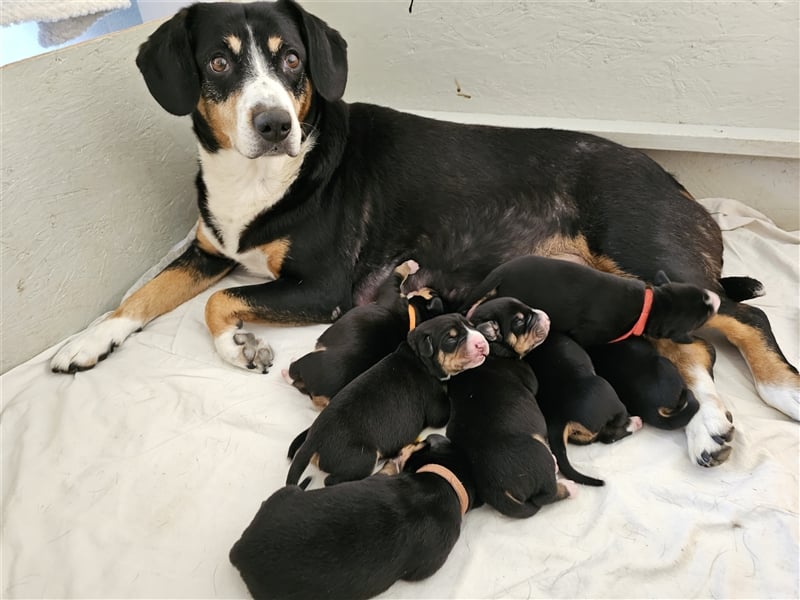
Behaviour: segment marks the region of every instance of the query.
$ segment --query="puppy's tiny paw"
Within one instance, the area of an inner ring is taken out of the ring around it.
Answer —
[[[629,418],[628,425],[626,429],[627,431],[632,433],[638,431],[643,428],[643,423],[641,418],[637,416],[633,416]]]
[[[733,440],[734,429],[731,415],[716,402],[708,402],[703,404],[687,426],[686,431],[689,453],[693,461],[700,466],[707,467],[718,466],[727,460],[733,448],[728,444]]]
[[[559,483],[565,487],[567,491],[567,498],[574,498],[578,494],[579,486],[574,481],[567,479],[560,479]]]
[[[139,320],[135,320],[125,317],[111,317],[91,325],[61,347],[51,360],[51,368],[53,372],[68,373],[74,373],[90,369],[103,360],[115,349],[132,333],[138,330],[142,324]]]
[[[270,346],[252,333],[240,329],[232,328],[216,337],[214,341],[217,351],[224,360],[238,367],[257,371],[261,373],[267,373],[273,364],[274,355]]]

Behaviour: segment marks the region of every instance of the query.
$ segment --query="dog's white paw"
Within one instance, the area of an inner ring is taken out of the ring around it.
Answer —
[[[53,372],[74,373],[92,368],[99,362],[103,360],[132,333],[140,329],[142,325],[142,321],[123,317],[110,317],[91,325],[61,347],[51,360],[51,368]]]
[[[559,479],[558,482],[561,485],[566,489],[567,493],[567,498],[573,498],[577,496],[579,488],[578,484],[571,480],[567,479]]]
[[[795,382],[782,385],[778,385],[756,384],[759,395],[765,403],[783,413],[796,421],[800,421],[800,385]]]
[[[643,422],[641,418],[637,416],[631,416],[628,422],[628,426],[626,427],[626,431],[633,433],[640,430],[643,426]]]
[[[266,374],[272,366],[274,355],[270,346],[252,333],[236,328],[232,328],[217,336],[214,340],[215,346],[218,353],[224,360],[238,367],[258,371]]]
[[[699,465],[705,467],[716,466],[726,461],[732,450],[729,444],[733,438],[734,430],[731,414],[722,407],[721,403],[711,402],[704,402],[686,428],[686,433],[690,458]]]

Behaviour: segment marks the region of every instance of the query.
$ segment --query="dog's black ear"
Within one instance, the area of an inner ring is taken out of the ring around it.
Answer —
[[[279,0],[295,14],[301,26],[302,37],[307,49],[307,60],[312,82],[315,88],[325,100],[332,102],[341,99],[344,93],[348,75],[347,44],[338,31],[332,28],[321,19],[307,12],[293,0]]]
[[[187,17],[191,9],[183,9],[163,24],[140,46],[136,62],[151,94],[163,108],[172,114],[180,116],[190,114],[196,106],[200,96],[200,82],[187,29]]]
[[[426,308],[430,314],[434,316],[439,315],[444,313],[444,308],[443,303],[440,297],[435,296],[426,304]]]
[[[431,337],[430,335],[420,333],[418,329],[413,329],[407,336],[407,341],[418,356],[423,359],[432,357],[434,354],[434,349]]]
[[[658,270],[654,278],[654,284],[658,286],[670,283],[670,280],[666,274],[663,270]]]

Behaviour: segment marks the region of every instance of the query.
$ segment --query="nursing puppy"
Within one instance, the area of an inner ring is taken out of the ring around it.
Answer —
[[[490,356],[482,366],[452,378],[448,385],[451,407],[451,415],[447,427],[447,437],[464,450],[471,464],[478,497],[507,517],[525,518],[536,514],[542,506],[570,497],[576,490],[575,484],[568,480],[557,480],[555,460],[547,444],[547,425],[536,401],[537,382],[526,361]]]
[[[524,256],[511,260],[496,268],[475,288],[462,308],[470,316],[475,304],[496,296],[510,296],[547,313],[551,321],[552,330],[567,333],[582,345],[601,344],[632,335],[646,335],[657,338],[668,338],[675,342],[688,343],[692,341],[689,334],[704,324],[719,308],[720,300],[717,294],[690,284],[670,283],[663,271],[656,274],[652,289],[640,280],[615,275],[563,260],[534,256]]]
[[[397,350],[357,377],[332,398],[328,407],[321,412],[308,431],[299,435],[306,438],[296,451],[286,480],[287,484],[297,484],[309,463],[326,473],[325,485],[364,478],[371,474],[380,460],[396,455],[402,447],[412,442],[425,427],[443,427],[449,418],[449,407],[444,381],[453,375],[482,364],[489,352],[488,341],[461,315],[452,313],[435,317],[421,324],[409,333],[406,342],[400,344]]]
[[[566,445],[568,440],[581,444],[587,444],[597,441],[610,443],[627,436],[642,427],[642,421],[638,416],[630,417],[626,408],[610,384],[595,373],[590,357],[580,345],[568,336],[559,332],[551,332],[547,339],[526,358],[533,370],[539,383],[537,398],[547,423],[547,428],[550,445],[562,474],[579,483],[598,486],[603,485],[604,481],[582,475],[573,469],[567,458]]]
[[[403,472],[394,476],[378,475],[328,488],[305,491],[296,486],[285,486],[263,502],[256,516],[230,551],[230,560],[238,570],[254,598],[340,598],[355,599],[372,597],[387,589],[398,579],[419,580],[429,577],[442,566],[459,536],[462,517],[477,501],[474,484],[466,458],[449,440],[439,435],[431,435],[406,459]]]
[[[292,362],[287,370],[283,371],[284,378],[300,391],[310,396],[314,405],[321,409],[328,405],[331,398],[349,382],[397,348],[408,332],[419,323],[443,312],[442,300],[429,289],[414,292],[408,296],[401,293],[400,287],[406,278],[418,270],[418,264],[411,259],[399,265],[380,287],[375,302],[354,308],[344,314],[318,338],[315,350]]]
[[[547,314],[540,310],[534,309],[514,298],[503,297],[492,299],[482,303],[471,313],[471,321],[490,343],[490,355],[520,358],[541,343],[547,336],[550,326],[550,320]]]
[[[676,429],[686,426],[699,408],[698,402],[683,380],[673,363],[661,356],[650,342],[644,339],[631,337],[620,342],[588,347],[587,351],[598,375],[608,381],[630,413],[639,415],[644,423],[663,429]],[[714,356],[715,352],[711,346],[710,355]]]

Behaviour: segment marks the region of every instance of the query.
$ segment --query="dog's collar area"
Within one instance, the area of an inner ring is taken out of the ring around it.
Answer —
[[[407,309],[408,310],[409,326],[409,332],[415,329],[416,325],[416,312],[414,308],[410,302]]]
[[[608,343],[613,343],[624,340],[631,336],[640,336],[643,334],[653,303],[653,290],[649,287],[645,287],[644,298],[642,310],[638,319],[631,330],[619,337]]]
[[[433,463],[429,463],[419,468],[415,473],[420,473],[427,472],[435,474],[446,480],[455,492],[460,502],[461,516],[463,517],[467,511],[469,506],[469,496],[463,484],[452,471],[441,465]]]

